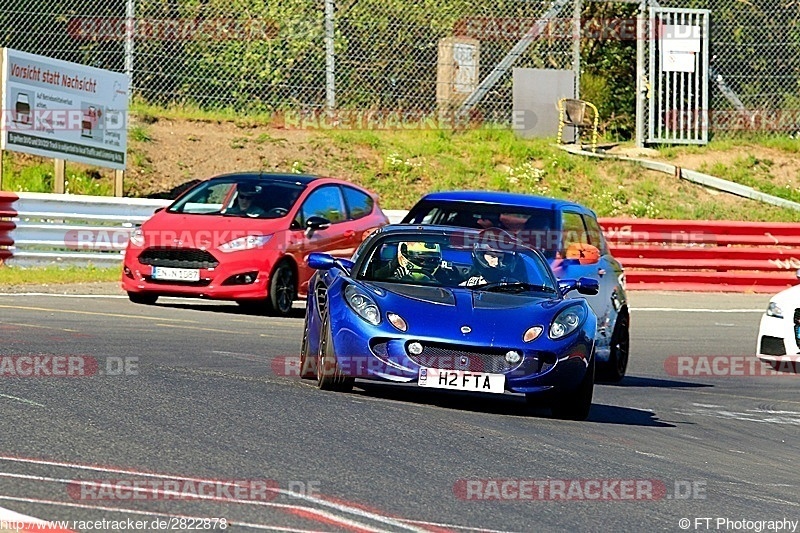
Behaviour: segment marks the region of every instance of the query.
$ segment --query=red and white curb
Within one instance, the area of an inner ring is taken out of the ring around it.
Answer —
[[[33,517],[27,516],[5,508],[0,507],[0,533],[30,533],[39,532],[62,533],[76,533],[75,531],[61,527],[53,523]]]

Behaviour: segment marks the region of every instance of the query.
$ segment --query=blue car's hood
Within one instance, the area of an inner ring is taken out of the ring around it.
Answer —
[[[547,329],[556,312],[567,304],[564,300],[547,298],[539,293],[515,294],[486,292],[463,288],[450,289],[424,286],[376,283],[367,285],[384,289],[382,296],[374,293],[375,299],[383,313],[392,312],[401,316],[408,324],[407,334],[422,337],[434,337],[455,341],[509,345],[518,345],[525,330],[537,324]],[[467,335],[461,331],[467,325],[471,330]]]

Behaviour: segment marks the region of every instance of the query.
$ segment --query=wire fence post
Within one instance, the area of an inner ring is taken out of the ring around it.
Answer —
[[[573,10],[573,24],[574,26],[572,40],[573,66],[573,70],[575,75],[574,98],[580,99],[581,58],[581,28],[582,6],[582,0],[575,0]]]
[[[133,83],[134,55],[135,33],[137,24],[135,18],[135,0],[126,0],[125,42],[124,51],[125,56],[124,63],[125,74],[131,79],[131,86]],[[130,96],[131,91],[128,92]]]
[[[328,111],[331,112],[335,109],[336,103],[335,76],[335,51],[334,47],[335,33],[334,19],[335,17],[335,0],[325,0],[325,38],[326,60],[326,106]]]
[[[635,142],[637,147],[643,147],[645,136],[645,117],[647,101],[647,92],[645,76],[645,39],[649,37],[646,30],[647,0],[641,0],[639,4],[639,8],[637,12],[636,27],[637,50],[636,57],[636,96],[635,100],[636,104],[635,117]]]

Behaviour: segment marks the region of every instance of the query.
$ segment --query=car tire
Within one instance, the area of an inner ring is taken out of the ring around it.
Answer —
[[[585,420],[588,416],[591,407],[595,376],[595,359],[593,355],[591,359],[584,376],[577,388],[567,392],[559,393],[551,405],[551,410],[554,417],[565,420]]]
[[[314,379],[316,376],[316,355],[312,356],[310,349],[308,340],[309,332],[309,313],[307,313],[304,326],[303,339],[302,337],[300,360],[300,377],[304,379]]]
[[[130,301],[137,304],[147,305],[151,305],[155,304],[158,299],[158,295],[148,293],[134,292],[127,292]]]
[[[269,283],[270,287],[268,299],[270,314],[277,316],[285,317],[290,315],[292,311],[292,304],[296,298],[297,290],[297,278],[294,270],[291,264],[287,261],[281,261],[272,273]]]
[[[316,366],[316,371],[318,386],[321,390],[326,390],[344,392],[352,390],[354,383],[354,378],[342,376],[340,369],[333,350],[332,332],[329,318],[326,313],[321,330],[321,337]]]
[[[610,383],[615,383],[621,381],[624,377],[626,373],[629,357],[630,346],[629,329],[629,318],[627,313],[620,313],[617,318],[612,335],[610,343],[609,361],[598,365],[598,381]]]

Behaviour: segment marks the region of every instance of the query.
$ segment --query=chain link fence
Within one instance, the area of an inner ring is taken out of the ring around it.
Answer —
[[[400,111],[428,115],[441,110],[436,87],[442,83],[439,71],[442,40],[477,43],[477,51],[462,64],[478,82],[461,85],[456,103],[480,121],[509,123],[512,115],[512,67],[571,69],[577,67],[598,77],[634,79],[636,38],[621,30],[631,26],[637,5],[583,0],[580,25],[576,25],[574,0],[335,0],[249,0],[0,0],[0,46],[7,47],[131,74],[133,94],[147,103],[233,109],[241,113],[260,112],[318,113],[334,105],[337,110]],[[787,130],[798,126],[787,118],[800,108],[800,19],[797,7],[788,0],[662,0],[662,7],[711,8],[711,124],[722,126],[714,117],[730,110],[745,112],[755,127],[757,117],[780,117],[783,121],[758,120],[760,129]],[[633,117],[634,86],[629,83],[600,107]],[[576,27],[582,36],[576,48]],[[587,97],[600,91],[588,87]]]
[[[709,126],[711,132],[718,135],[744,131],[767,132],[786,132],[796,134],[800,131],[800,7],[791,0],[758,0],[743,2],[736,0],[658,0],[661,7],[710,9],[710,35]]]

